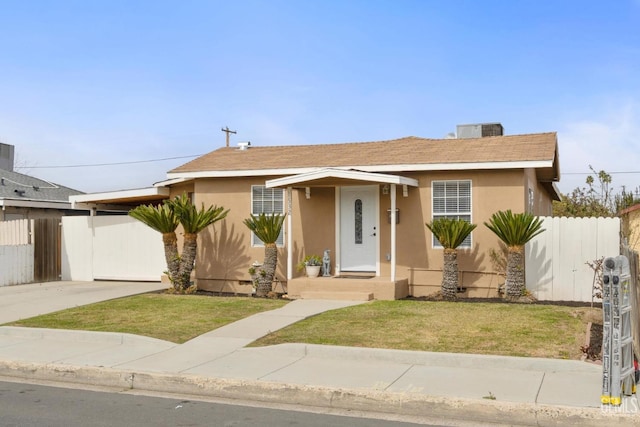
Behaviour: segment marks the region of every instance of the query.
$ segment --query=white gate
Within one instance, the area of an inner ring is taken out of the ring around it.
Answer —
[[[166,269],[163,244],[161,234],[129,216],[96,216],[92,217],[62,217],[62,280],[80,280],[84,281],[105,280],[160,281],[163,273]]]
[[[614,256],[620,254],[620,218],[590,218],[542,217],[545,231],[530,241],[525,248],[526,276],[527,289],[539,300],[567,301],[577,301],[588,302],[592,301],[592,293],[594,272],[586,263],[603,257]]]

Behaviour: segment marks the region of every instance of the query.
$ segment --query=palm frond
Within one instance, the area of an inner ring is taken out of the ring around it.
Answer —
[[[499,211],[493,214],[488,222],[484,223],[489,229],[497,235],[499,239],[503,241],[508,246],[522,246],[536,236],[545,231],[542,227],[542,219],[536,217],[530,213],[513,214],[511,210]]]
[[[243,222],[264,244],[272,244],[276,242],[281,232],[283,224],[286,214],[269,214],[261,213],[263,214],[256,215],[250,214],[250,218],[245,219]]]
[[[429,230],[433,233],[436,238],[445,249],[455,249],[463,243],[464,241],[476,227],[476,224],[472,224],[462,219],[439,218],[429,223],[425,224]]]
[[[165,204],[159,206],[147,205],[141,205],[128,212],[130,216],[142,222],[151,228],[161,233],[169,233],[175,231],[179,223],[179,221],[170,206],[165,203]]]
[[[208,226],[226,217],[229,211],[225,211],[223,207],[211,206],[205,210],[204,203],[199,210],[192,204],[190,198],[185,194],[180,195],[168,203],[173,210],[180,223],[183,227],[185,233],[197,234]]]

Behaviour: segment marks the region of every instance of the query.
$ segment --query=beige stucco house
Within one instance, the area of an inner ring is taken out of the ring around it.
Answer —
[[[156,186],[170,188],[171,197],[187,191],[197,205],[218,205],[230,209],[227,218],[201,234],[196,265],[196,282],[200,289],[227,292],[251,292],[248,270],[253,262],[263,260],[263,246],[242,223],[251,213],[287,213],[287,220],[279,243],[278,290],[285,289],[292,298],[304,297],[386,299],[429,295],[440,288],[443,252],[424,224],[439,216],[461,217],[479,225],[459,251],[461,295],[493,298],[502,282],[491,263],[489,250],[498,248],[498,240],[483,224],[497,210],[529,211],[537,215],[552,215],[552,200],[560,200],[555,184],[560,176],[556,133],[546,133],[503,136],[501,124],[459,126],[457,139],[432,139],[409,137],[386,141],[294,146],[252,146],[246,143],[220,148],[168,172],[167,180]],[[331,277],[306,278],[294,267],[307,254],[321,254],[328,249],[331,259]]]
[[[483,225],[495,211],[508,209],[540,215],[552,215],[552,200],[559,200],[560,195],[555,185],[560,176],[556,133],[546,133],[504,136],[501,124],[458,125],[457,138],[435,139],[408,137],[385,141],[289,146],[252,146],[246,143],[220,148],[168,172],[167,180],[156,184],[153,188],[73,197],[77,203],[89,203],[98,208],[118,204],[123,208],[155,202],[184,193],[189,193],[196,205],[219,205],[231,210],[226,218],[200,234],[194,278],[200,289],[223,292],[250,293],[252,289],[248,270],[253,263],[263,261],[263,245],[242,222],[252,213],[287,213],[283,234],[280,238],[276,291],[286,290],[291,298],[395,299],[411,295],[416,297],[430,295],[439,289],[442,276],[443,251],[424,224],[440,216],[463,218],[479,225],[459,250],[460,290],[461,296],[494,297],[504,280],[496,273],[489,252],[499,248],[498,238]],[[329,277],[307,278],[294,267],[307,254],[321,255],[328,249],[332,267]]]

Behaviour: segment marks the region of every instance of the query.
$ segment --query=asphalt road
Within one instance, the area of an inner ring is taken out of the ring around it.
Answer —
[[[93,391],[11,382],[0,382],[0,425],[4,427],[66,427],[139,426],[143,427],[176,426],[215,426],[252,427],[259,426],[352,427],[406,427],[422,425],[383,419],[345,416],[289,410],[275,409],[163,397],[154,397],[132,394],[128,392],[115,392]]]

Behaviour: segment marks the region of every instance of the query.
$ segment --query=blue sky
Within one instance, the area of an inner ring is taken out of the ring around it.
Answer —
[[[0,30],[0,141],[15,145],[18,165],[22,172],[87,192],[146,187],[165,178],[165,172],[191,159],[179,157],[203,154],[224,145],[224,125],[236,131],[231,144],[249,140],[254,145],[313,144],[391,139],[411,135],[439,139],[463,123],[501,122],[507,134],[558,131],[562,177],[559,187],[564,193],[584,183],[589,165],[613,173],[614,186],[640,187],[640,0],[598,1],[551,0],[491,1],[422,0],[173,1],[93,0],[65,1],[3,0]],[[168,159],[172,160],[112,166],[76,167],[49,167]]]

